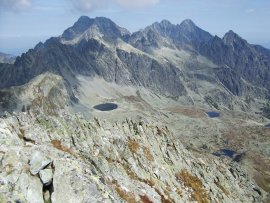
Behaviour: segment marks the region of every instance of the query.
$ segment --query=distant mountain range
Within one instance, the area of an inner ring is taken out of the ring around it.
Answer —
[[[189,18],[180,24],[175,25],[166,20],[151,25],[140,31],[133,33],[117,25],[109,19],[103,17],[91,18],[82,15],[73,26],[64,31],[61,36],[48,39],[45,43],[40,43],[16,59],[15,64],[0,64],[0,88],[7,91],[10,87],[24,85],[41,74],[48,72],[60,76],[64,81],[64,85],[68,93],[70,103],[79,102],[79,98],[75,97],[78,84],[77,76],[101,77],[106,81],[124,86],[143,87],[157,94],[179,101],[194,105],[199,104],[207,104],[215,108],[222,108],[247,110],[252,108],[259,109],[261,103],[265,103],[270,96],[270,50],[258,45],[252,45],[232,31],[227,32],[223,38],[214,36],[195,25]]]
[[[8,54],[7,54],[0,52],[0,63],[7,63],[11,64],[15,62],[16,57],[12,55]]]

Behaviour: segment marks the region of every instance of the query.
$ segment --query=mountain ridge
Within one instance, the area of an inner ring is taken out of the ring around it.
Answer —
[[[179,24],[175,25],[166,20],[154,23],[142,30],[132,33],[117,25],[108,18],[100,17],[92,19],[83,15],[74,25],[64,31],[61,36],[48,39],[45,43],[40,43],[26,53],[17,58],[14,65],[0,64],[1,81],[0,88],[7,88],[24,84],[42,73],[49,72],[59,75],[64,79],[68,91],[74,96],[78,85],[77,75],[83,75],[93,77],[103,77],[106,81],[120,84],[146,88],[158,94],[178,100],[180,98],[184,97],[193,103],[202,104],[208,103],[205,97],[216,97],[218,103],[226,108],[230,108],[232,104],[224,97],[235,97],[235,106],[237,97],[244,101],[240,104],[242,109],[250,108],[243,98],[251,96],[263,100],[270,95],[270,77],[269,73],[270,51],[264,48],[250,44],[232,31],[225,34],[223,38],[214,36],[198,27],[194,22],[188,19]],[[202,84],[206,82],[212,86],[208,91]],[[211,68],[210,62],[217,68]],[[197,66],[198,72],[192,71]],[[202,91],[198,92],[199,87]]]

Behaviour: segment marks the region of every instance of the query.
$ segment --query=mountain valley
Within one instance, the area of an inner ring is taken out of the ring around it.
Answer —
[[[266,126],[270,123],[270,50],[260,46],[250,44],[231,30],[221,38],[214,36],[200,28],[188,19],[179,24],[175,25],[166,20],[151,25],[133,34],[104,17],[90,18],[82,15],[75,24],[63,32],[61,36],[51,38],[16,58],[14,63],[0,63],[0,161],[0,202],[158,202],[270,202],[270,128]],[[217,113],[214,117],[208,116],[208,112]],[[103,110],[99,105],[109,105]]]

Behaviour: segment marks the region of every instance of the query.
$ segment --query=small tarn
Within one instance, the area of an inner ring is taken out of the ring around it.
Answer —
[[[220,117],[220,113],[219,112],[209,111],[211,112],[206,112],[208,116],[208,117],[213,118],[215,118]]]
[[[220,157],[221,156],[227,156],[231,158],[233,158],[236,153],[234,150],[228,149],[221,149],[218,151],[213,153],[213,155]]]
[[[118,105],[114,103],[103,103],[105,104],[100,104],[93,107],[93,108],[98,110],[101,111],[110,111],[114,110],[118,108]]]
[[[245,152],[241,153],[237,153],[236,151],[229,149],[221,149],[218,151],[213,153],[213,155],[220,157],[222,156],[226,156],[232,159],[234,160],[232,161],[240,162],[244,156],[245,154]]]

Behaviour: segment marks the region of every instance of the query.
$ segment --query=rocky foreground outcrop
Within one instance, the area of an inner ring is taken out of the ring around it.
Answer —
[[[0,120],[0,202],[28,202],[32,203],[47,202],[57,203],[70,202],[74,203],[81,202],[172,202],[263,202],[264,192],[253,182],[249,178],[245,172],[237,163],[219,159],[214,157],[196,157],[186,150],[181,143],[167,127],[146,120],[134,121],[129,119],[113,123],[97,119],[88,121],[78,115],[71,115],[64,113],[59,117],[48,117],[41,114],[37,116],[24,113],[16,115],[10,115]]]

